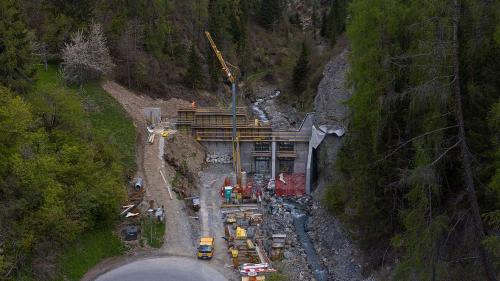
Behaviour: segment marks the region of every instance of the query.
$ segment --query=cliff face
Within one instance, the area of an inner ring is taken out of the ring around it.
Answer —
[[[315,98],[314,105],[316,113],[316,124],[340,125],[347,128],[349,113],[350,115],[349,107],[345,104],[351,95],[351,91],[346,87],[347,79],[348,63],[347,59],[349,54],[349,51],[346,47],[341,53],[328,62],[323,73],[323,78],[319,84],[317,94]]]
[[[347,102],[351,95],[351,91],[347,87],[347,73],[349,68],[348,61],[349,50],[346,46],[342,52],[329,61],[325,67],[323,74],[323,78],[318,86],[318,91],[314,101],[315,113],[315,123],[317,126],[322,125],[328,125],[336,127],[342,127],[347,130],[350,112]],[[326,183],[332,182],[334,180],[334,167],[338,151],[341,147],[342,139],[334,135],[327,135],[316,151],[318,193],[322,193]]]
[[[328,270],[328,280],[357,281],[367,280],[362,275],[362,254],[351,240],[348,234],[344,229],[341,221],[325,208],[322,203],[323,195],[329,184],[334,183],[336,178],[334,167],[338,152],[342,144],[342,139],[333,134],[326,136],[316,152],[317,174],[317,185],[313,195],[313,205],[309,224],[310,234],[317,252],[323,264]],[[350,111],[346,103],[352,94],[346,84],[347,72],[349,67],[347,59],[350,51],[346,47],[342,52],[327,63],[315,99],[316,125],[322,125],[339,126],[347,129]]]

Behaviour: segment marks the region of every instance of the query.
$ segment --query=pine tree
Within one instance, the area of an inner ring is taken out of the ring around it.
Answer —
[[[185,77],[185,81],[188,85],[194,89],[195,89],[202,85],[203,79],[203,75],[199,56],[196,47],[194,43],[192,43],[191,48],[188,59],[188,67],[187,72]]]
[[[238,61],[241,72],[241,77],[245,76],[247,72],[251,69],[251,52],[249,34],[249,25],[250,9],[248,1],[240,0],[238,8],[239,10],[239,15],[234,18],[238,18],[237,22],[239,26],[239,35],[235,39],[237,46],[237,53]]]
[[[261,26],[269,30],[271,30],[274,26],[280,20],[282,12],[283,7],[282,6],[282,0],[262,0],[260,8],[258,14],[258,21]]]
[[[331,2],[331,4],[328,13],[324,13],[322,21],[322,26],[320,32],[321,36],[325,37],[329,40],[331,44],[335,44],[335,42],[338,36],[345,31],[345,22],[347,14],[347,0],[335,0]]]
[[[322,37],[326,37],[326,35],[328,32],[328,12],[325,10],[323,10],[321,18],[320,36]]]
[[[31,80],[34,75],[32,43],[30,41],[30,36],[23,20],[18,1],[12,0],[4,0],[0,2],[0,82],[15,91],[20,92],[26,92],[30,85]]]
[[[318,22],[317,8],[317,4],[315,3],[313,4],[312,17],[312,21],[313,35],[313,39],[316,40],[316,33]]]
[[[293,71],[292,84],[293,91],[298,98],[306,89],[309,78],[310,73],[309,60],[309,51],[305,40],[302,45],[302,49]]]
[[[228,16],[230,12],[230,6],[227,0],[209,0],[208,11],[208,30],[220,50],[229,50],[229,40],[228,30],[230,26]],[[220,78],[220,70],[219,63],[213,53],[209,44],[207,44],[207,51],[206,51],[208,67],[212,88],[215,88]]]

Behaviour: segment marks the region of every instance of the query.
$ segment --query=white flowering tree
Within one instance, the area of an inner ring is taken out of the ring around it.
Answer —
[[[104,35],[100,24],[96,23],[92,24],[90,32],[86,35],[81,29],[73,35],[70,42],[66,43],[62,52],[63,63],[61,65],[61,69],[62,75],[65,81],[70,84],[81,84],[90,80],[98,79],[102,76],[110,73],[114,66],[107,45],[106,39]]]

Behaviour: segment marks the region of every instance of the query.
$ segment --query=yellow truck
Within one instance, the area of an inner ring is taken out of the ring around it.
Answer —
[[[212,237],[201,237],[200,239],[197,256],[200,259],[210,259],[213,257],[214,247],[214,238]]]

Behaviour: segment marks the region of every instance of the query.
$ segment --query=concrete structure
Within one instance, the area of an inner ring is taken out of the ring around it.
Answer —
[[[148,108],[144,108],[143,113],[144,117],[146,120],[148,124],[159,124],[161,121],[161,109],[156,107],[146,107]]]
[[[240,153],[240,161],[242,170],[249,172],[269,174],[274,180],[279,173],[298,173],[307,174],[308,161],[311,161],[309,142],[312,130],[313,114],[308,114],[297,130],[283,131],[274,131],[269,124],[264,124],[258,120],[250,118],[245,108],[237,108],[237,137]],[[191,134],[206,147],[209,154],[225,154],[232,155],[232,124],[230,108],[200,108],[192,107],[178,109],[177,129]]]

